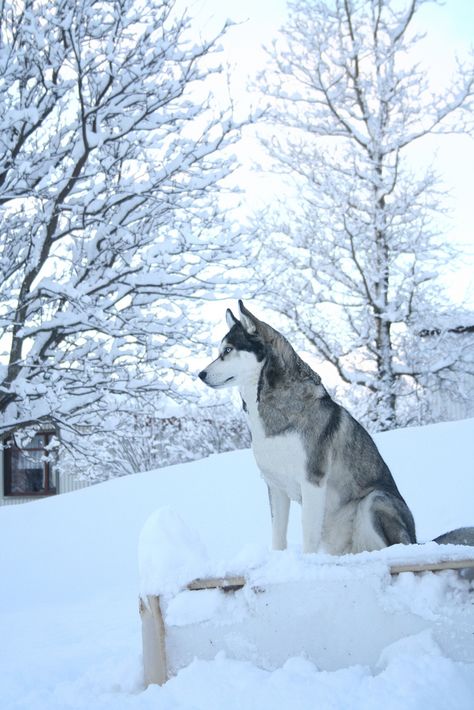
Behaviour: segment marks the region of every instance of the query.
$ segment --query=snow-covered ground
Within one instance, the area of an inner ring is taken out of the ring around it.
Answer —
[[[375,667],[359,664],[324,672],[303,656],[294,655],[274,670],[264,670],[258,663],[231,659],[220,654],[213,660],[194,660],[164,686],[142,686],[141,631],[138,610],[139,577],[137,548],[141,530],[151,514],[161,507],[175,512],[201,539],[189,538],[189,548],[196,551],[185,562],[191,572],[199,572],[204,559],[217,569],[264,565],[288,570],[301,555],[298,509],[290,521],[290,551],[275,558],[265,550],[270,536],[266,492],[249,451],[239,451],[179,466],[118,479],[57,498],[0,509],[0,705],[3,710],[140,710],[307,709],[408,709],[471,710],[474,706],[474,665],[446,657],[428,632],[424,631],[384,648]],[[376,440],[417,520],[418,538],[424,541],[455,527],[474,524],[474,420],[385,433]],[[424,576],[422,601],[427,607],[439,605],[442,594],[452,594],[444,603],[455,603],[455,593],[474,596],[464,581],[462,590],[449,574]],[[411,574],[393,582],[396,595],[415,595],[420,585]]]

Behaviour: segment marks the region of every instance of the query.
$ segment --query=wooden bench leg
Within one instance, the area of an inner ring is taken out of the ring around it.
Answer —
[[[144,682],[146,687],[151,684],[163,685],[167,681],[168,677],[165,636],[165,631],[159,596],[149,596],[144,600],[140,599],[140,613],[142,624],[143,657],[144,671]]]

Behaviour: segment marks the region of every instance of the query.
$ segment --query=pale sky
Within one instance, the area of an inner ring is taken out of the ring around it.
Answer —
[[[234,66],[233,90],[238,102],[245,102],[248,76],[264,66],[265,55],[261,47],[262,43],[270,44],[272,39],[285,21],[287,3],[283,0],[187,0],[180,0],[194,18],[196,29],[200,28],[205,35],[218,29],[228,18],[241,23],[230,30],[225,41],[223,59]],[[443,186],[450,197],[451,218],[446,228],[447,237],[462,245],[465,255],[464,266],[452,278],[452,294],[458,303],[474,308],[474,231],[472,215],[472,206],[474,202],[474,137],[455,136],[429,139],[417,148],[416,160],[433,163],[443,179]],[[420,58],[441,88],[447,83],[454,68],[456,52],[463,55],[474,42],[474,0],[445,0],[444,4],[428,3],[422,7],[417,17],[419,31],[427,34],[421,46],[423,53]],[[271,179],[266,182],[261,176],[253,175],[249,164],[249,171],[243,174],[251,199],[266,201],[276,188]]]

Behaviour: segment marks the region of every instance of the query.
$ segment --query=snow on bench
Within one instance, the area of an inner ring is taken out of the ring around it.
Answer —
[[[145,684],[162,683],[197,658],[212,660],[219,653],[240,660],[247,660],[269,671],[279,667],[290,657],[303,655],[312,660],[320,669],[329,671],[357,664],[376,667],[387,646],[407,636],[428,631],[445,654],[455,660],[474,662],[474,591],[470,582],[452,570],[474,569],[474,549],[465,546],[435,545],[395,546],[381,551],[337,558],[326,555],[305,555],[295,550],[269,553],[257,562],[241,554],[240,563],[246,571],[226,570],[221,562],[217,573],[197,535],[170,509],[161,509],[147,521],[141,535],[139,549],[141,589],[140,610],[142,625]],[[436,575],[432,572],[444,570],[446,574]]]

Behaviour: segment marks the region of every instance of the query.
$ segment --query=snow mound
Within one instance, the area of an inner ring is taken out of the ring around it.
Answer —
[[[178,513],[168,506],[157,510],[148,518],[140,534],[138,550],[140,581],[140,593],[143,598],[148,594],[169,595],[178,591],[189,582],[198,577],[206,575],[209,565],[207,551],[199,535],[186,524]]]

